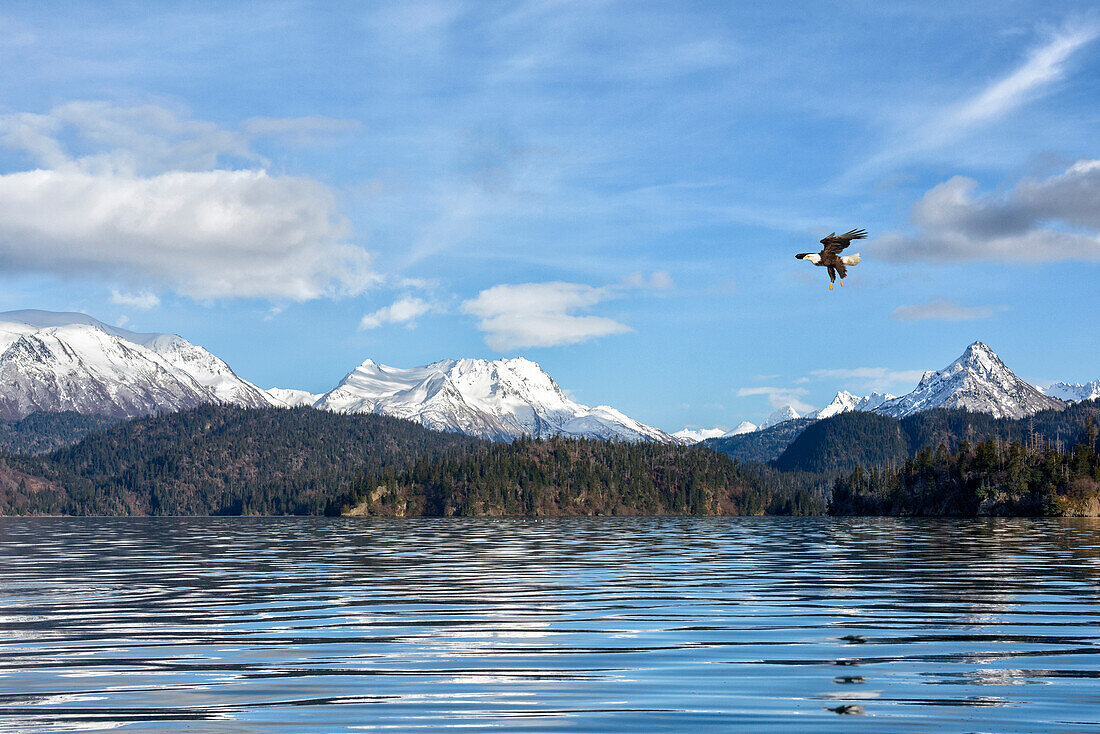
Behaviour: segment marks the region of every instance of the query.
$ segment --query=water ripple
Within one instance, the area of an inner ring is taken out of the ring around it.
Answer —
[[[764,730],[771,731],[1095,731],[1100,710],[1100,523],[1088,520],[998,520],[964,521],[804,518],[683,518],[383,521],[309,518],[0,518],[0,731],[32,732],[105,730],[222,732],[476,729],[606,731]]]

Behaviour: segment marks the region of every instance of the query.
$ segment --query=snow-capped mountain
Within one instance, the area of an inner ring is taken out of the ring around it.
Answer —
[[[720,437],[725,438],[753,432],[760,429],[758,426],[748,421],[743,421],[732,429],[723,433]]]
[[[845,390],[838,392],[830,403],[822,409],[808,413],[804,417],[822,419],[843,413],[857,411],[873,411],[887,401],[895,398],[894,395],[874,392],[866,396],[857,396]]]
[[[690,429],[686,428],[672,434],[678,441],[686,445],[698,443],[710,438],[715,438],[723,436],[727,430],[716,427],[715,428],[695,429]]]
[[[272,404],[266,393],[236,376],[226,364],[209,352],[177,336],[165,334],[139,334],[105,324],[83,314],[36,311],[0,312],[0,419],[20,418],[36,411],[71,411],[131,418],[156,412],[181,410],[212,401],[260,408]]]
[[[169,334],[134,334],[135,338],[179,369],[187,373],[214,395],[218,402],[246,407],[266,407],[272,405],[271,396],[261,389],[237,376],[226,363],[202,347],[193,344],[180,336]]]
[[[1067,402],[1078,402],[1100,398],[1100,379],[1083,384],[1060,382],[1051,385],[1045,389],[1040,390],[1046,395]]]
[[[797,411],[790,405],[786,405],[772,413],[760,426],[758,430],[764,430],[775,425],[791,420],[797,419],[801,417]]]
[[[338,386],[318,400],[314,407],[348,413],[381,413],[416,421],[432,429],[465,433],[495,440],[510,440],[522,435],[545,437],[558,434],[626,440],[675,441],[670,435],[634,420],[609,406],[587,407],[568,398],[550,376],[535,363],[523,358],[490,361],[481,359],[444,360],[420,367],[404,369],[380,365],[369,359],[344,378]]]
[[[322,394],[311,393],[307,391],[298,389],[270,388],[264,391],[268,396],[269,400],[275,405],[279,407],[288,407],[311,406],[315,404],[322,396]]]
[[[1061,400],[1048,396],[1016,376],[987,345],[977,341],[967,347],[962,356],[942,370],[926,372],[917,386],[912,392],[881,404],[875,411],[898,418],[937,408],[960,408],[975,412],[987,413],[999,418],[1022,418],[1047,409],[1058,409],[1065,406]]]

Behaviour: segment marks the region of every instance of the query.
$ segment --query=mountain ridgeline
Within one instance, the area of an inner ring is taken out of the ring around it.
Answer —
[[[411,421],[370,414],[342,414],[308,408],[250,409],[213,405],[110,425],[86,435],[79,443],[42,456],[10,455],[0,459],[0,514],[143,515],[336,514],[397,517],[438,516],[705,514],[737,515],[846,513],[963,514],[1094,514],[1100,510],[1094,426],[1100,422],[1100,400],[1015,421],[961,411],[934,411],[900,420],[875,414],[847,413],[809,424],[773,465],[743,463],[703,446],[556,437],[493,443],[460,434],[431,431]]]
[[[773,463],[781,471],[830,472],[848,472],[857,467],[896,466],[915,456],[924,448],[935,450],[942,443],[948,450],[955,450],[965,441],[972,445],[989,440],[1027,445],[1048,445],[1056,449],[1071,449],[1082,439],[1089,419],[1100,424],[1100,399],[1074,404],[1063,410],[1047,410],[1022,419],[995,418],[989,415],[962,410],[938,409],[898,419],[873,413],[845,413],[807,425]]]
[[[1083,437],[1069,451],[1048,444],[1010,442],[990,439],[974,445],[964,439],[954,452],[941,443],[935,453],[927,447],[900,465],[864,470],[861,466],[836,480],[830,502],[830,513],[836,515],[966,516],[989,515],[1012,516],[1100,516],[1100,456],[1095,423],[1088,419]]]

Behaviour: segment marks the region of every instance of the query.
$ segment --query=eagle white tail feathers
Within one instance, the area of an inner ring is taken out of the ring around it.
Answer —
[[[853,266],[859,264],[861,260],[861,256],[860,253],[855,253],[854,255],[848,256],[843,256],[840,258],[845,266]]]

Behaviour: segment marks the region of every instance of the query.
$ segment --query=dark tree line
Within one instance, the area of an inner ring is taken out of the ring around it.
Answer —
[[[941,443],[935,452],[926,447],[896,467],[883,467],[866,470],[858,466],[849,474],[836,480],[829,508],[831,515],[919,515],[952,516],[996,515],[1055,516],[1100,514],[1100,461],[1098,457],[1097,430],[1090,416],[1073,449],[1063,449],[1058,445],[1032,437],[1027,443],[989,439],[973,445],[964,438],[953,452]]]
[[[133,420],[90,435],[74,445],[40,457],[10,456],[5,459],[8,473],[19,472],[50,484],[54,491],[36,491],[25,481],[0,482],[0,514],[147,515],[319,514],[336,511],[335,501],[348,492],[365,471],[401,470],[420,459],[479,445],[483,442],[463,435],[434,432],[408,421],[378,415],[345,415],[310,409],[247,409],[207,404],[189,411]]]
[[[510,444],[483,445],[472,451],[419,461],[406,472],[385,471],[365,477],[344,502],[351,514],[394,516],[502,516],[659,515],[670,514],[701,515],[820,514],[824,509],[825,486],[809,487],[800,479],[792,481],[765,467],[746,467],[710,449],[663,444],[612,442],[557,437],[548,439],[521,438]]]
[[[896,466],[928,447],[935,448],[942,444],[950,451],[956,451],[964,441],[972,446],[988,440],[1029,445],[1048,444],[1058,450],[1072,449],[1079,439],[1087,421],[1100,422],[1100,400],[1071,405],[1064,410],[1048,410],[1024,419],[998,419],[986,414],[957,410],[939,409],[916,414],[900,420],[872,413],[846,413],[816,422],[804,429],[787,447],[775,462],[775,466],[784,471],[797,470],[815,472],[849,472],[856,466]]]
[[[103,430],[117,423],[118,419],[105,416],[80,414],[72,411],[55,413],[36,412],[18,421],[0,421],[0,454],[42,454],[76,443],[92,432]]]

